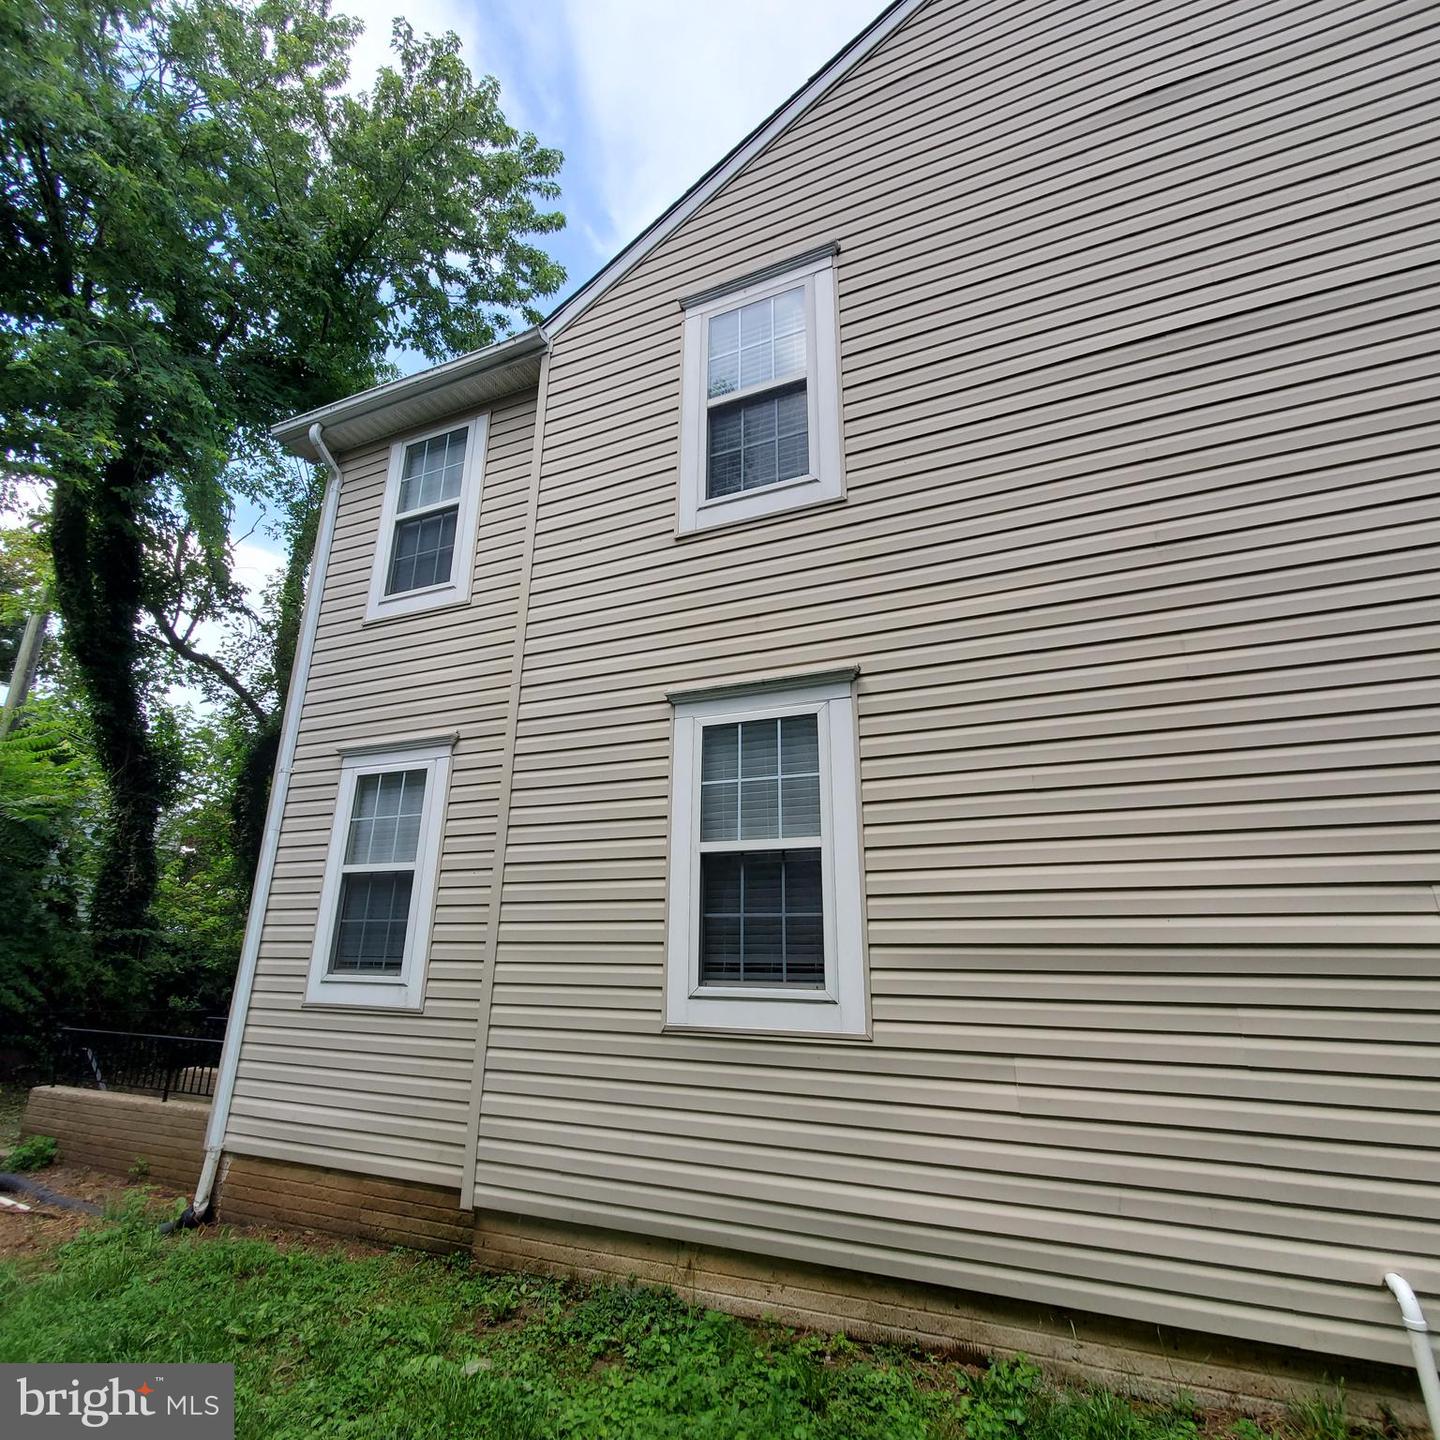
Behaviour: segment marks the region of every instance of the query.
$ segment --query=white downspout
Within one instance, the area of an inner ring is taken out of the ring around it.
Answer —
[[[211,1203],[233,1096],[241,1043],[252,992],[296,743],[338,506],[341,470],[324,441],[322,426],[318,422],[310,427],[309,439],[329,472],[309,579],[302,609],[301,627],[282,719],[282,726],[235,987],[229,1012],[212,1107],[206,1132],[204,1161],[191,1209],[195,1220],[204,1219]]]
[[[1408,1282],[1398,1274],[1393,1272],[1385,1274],[1384,1281],[1399,1303],[1403,1324],[1407,1332],[1423,1396],[1433,1440],[1440,1440],[1440,1377],[1425,1318],[1417,1297]]]

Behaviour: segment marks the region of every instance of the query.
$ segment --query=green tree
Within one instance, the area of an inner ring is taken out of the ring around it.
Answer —
[[[434,360],[493,341],[564,278],[531,238],[564,223],[549,209],[561,156],[505,122],[494,79],[471,77],[454,36],[418,38],[403,21],[394,23],[394,60],[362,94],[345,93],[349,50],[360,27],[319,0],[120,0],[2,0],[0,15],[0,448],[11,471],[39,475],[53,487],[49,537],[64,640],[85,689],[99,766],[109,791],[109,823],[89,921],[108,965],[133,964],[143,951],[156,881],[155,832],[165,800],[165,776],[146,705],[141,615],[156,613],[154,556],[194,550],[213,590],[223,592],[232,459],[273,460],[265,428],[286,413],[329,401],[383,375],[390,347],[409,347]]]
[[[243,875],[248,881],[258,856],[271,776],[276,758],[281,717],[297,643],[308,568],[314,546],[324,481],[319,469],[292,461],[271,469],[262,495],[276,514],[267,528],[285,547],[287,562],[256,602],[224,573],[218,579],[192,534],[182,526],[175,527],[168,551],[152,551],[147,623],[142,629],[148,668],[200,691],[217,715],[223,715],[229,765],[231,836]],[[203,625],[210,634],[208,649],[202,649],[196,635]]]
[[[207,1017],[223,1013],[228,1005],[249,897],[250,869],[235,847],[230,808],[236,772],[248,752],[248,732],[229,717],[197,717],[179,706],[157,728],[157,737],[180,775],[175,798],[162,814],[157,833],[158,882],[152,910],[154,934],[142,968],[144,1006],[148,1023],[183,1032]]]
[[[34,1062],[40,1056],[53,1027],[61,1018],[82,1013],[98,990],[83,932],[84,892],[97,864],[95,802],[98,790],[84,716],[54,696],[30,701],[23,726],[0,740],[0,972],[0,1055]]]
[[[230,812],[236,777],[251,752],[255,730],[222,683],[200,715],[165,694],[185,668],[169,648],[147,635],[153,665],[145,699],[153,743],[170,798],[157,827],[157,891],[152,907],[152,940],[141,964],[118,971],[97,965],[88,935],[86,898],[99,858],[101,784],[82,690],[59,645],[46,644],[34,693],[0,743],[0,1072],[18,1066],[22,1072],[42,1063],[61,1023],[191,1030],[226,1007],[244,925],[251,869],[237,846]],[[0,625],[35,612],[51,588],[48,556],[31,526],[0,529]],[[278,579],[243,646],[226,647],[226,660],[262,683],[273,664],[265,637],[276,630]]]

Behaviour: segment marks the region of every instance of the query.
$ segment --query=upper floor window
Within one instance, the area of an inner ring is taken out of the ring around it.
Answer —
[[[842,496],[844,484],[840,445],[833,252],[778,273],[685,302],[679,531],[684,533]]]
[[[399,442],[392,448],[366,618],[409,613],[466,600],[469,594],[481,492],[487,423],[483,416]]]

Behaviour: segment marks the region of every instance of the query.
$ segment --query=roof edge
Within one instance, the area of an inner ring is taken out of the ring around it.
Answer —
[[[659,245],[755,157],[916,12],[927,0],[893,0],[874,20],[694,184],[686,192],[577,291],[547,316],[541,327],[552,340]]]
[[[544,328],[535,326],[493,344],[401,378],[357,392],[332,403],[285,419],[269,429],[273,438],[288,449],[308,449],[308,431],[316,422],[324,428],[364,416],[510,363],[544,352],[549,344]]]

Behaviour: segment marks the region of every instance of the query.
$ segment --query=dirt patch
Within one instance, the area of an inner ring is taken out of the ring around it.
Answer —
[[[178,1202],[190,1198],[172,1189],[141,1180],[130,1180],[84,1167],[59,1164],[48,1167],[27,1177],[62,1195],[98,1206],[102,1213],[94,1216],[63,1209],[16,1193],[5,1196],[30,1207],[27,1211],[0,1205],[0,1261],[43,1262],[54,1249],[121,1208],[135,1196],[143,1194],[158,1223],[175,1215]],[[270,1225],[240,1225],[231,1227],[235,1233],[263,1240],[281,1250],[338,1251],[351,1260],[393,1253],[393,1248],[297,1227]]]
[[[228,1227],[232,1233],[265,1241],[281,1252],[301,1250],[311,1253],[339,1253],[350,1259],[360,1259],[396,1253],[395,1247],[380,1245],[302,1227],[253,1224],[236,1224]],[[224,1224],[223,1205],[219,1217]]]
[[[0,1261],[43,1261],[55,1248],[104,1218],[71,1211],[21,1195],[7,1193],[6,1197],[30,1207],[27,1211],[0,1205]],[[173,1214],[177,1192],[140,1184],[80,1167],[57,1165],[42,1170],[29,1177],[57,1193],[100,1206],[103,1213],[116,1210],[132,1195],[145,1192],[158,1220]]]

